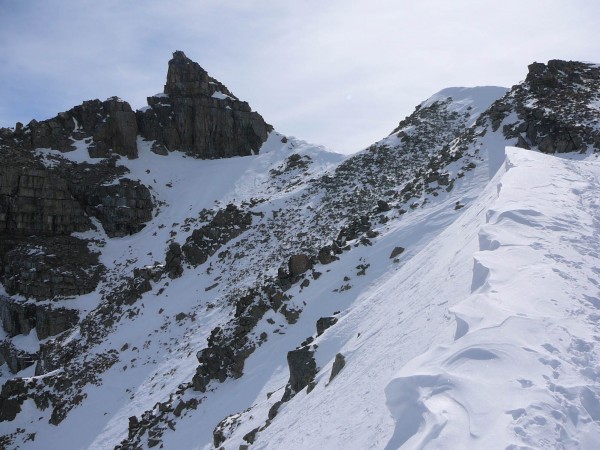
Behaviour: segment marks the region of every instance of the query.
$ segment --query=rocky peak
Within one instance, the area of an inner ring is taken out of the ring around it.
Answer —
[[[551,60],[546,64],[535,62],[528,66],[529,71],[525,81],[533,87],[538,88],[544,87],[549,88],[554,88],[564,84],[566,82],[571,82],[582,83],[582,77],[589,69],[593,68],[592,65],[580,62],[557,60]]]
[[[596,151],[600,151],[600,133],[595,125],[597,121],[597,105],[600,100],[600,69],[597,65],[579,62],[556,60],[550,60],[547,64],[539,63],[531,63],[525,82],[513,87],[508,95],[494,104],[486,116],[491,117],[494,131],[513,112],[517,119],[503,125],[502,132],[507,140],[513,140],[513,145],[529,149],[536,149],[545,153],[585,152],[592,149]]]
[[[140,132],[144,138],[156,141],[155,150],[160,153],[164,153],[165,148],[170,151],[179,150],[199,158],[219,158],[235,156],[246,156],[257,152],[272,128],[258,113],[252,111],[246,102],[241,101],[222,84],[213,78],[199,65],[191,60],[181,51],[175,51],[169,64],[164,93],[147,98],[149,107],[138,111],[137,115]]]
[[[208,73],[197,63],[191,60],[181,51],[175,51],[168,65],[167,82],[165,85],[164,92],[168,97],[193,97],[202,96],[211,97],[217,92],[227,96],[235,100],[238,100],[224,85],[208,75]]]

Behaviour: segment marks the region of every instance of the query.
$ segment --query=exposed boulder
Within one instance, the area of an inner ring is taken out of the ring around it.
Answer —
[[[258,113],[252,111],[247,103],[239,100],[222,84],[208,75],[206,71],[196,63],[192,61],[181,51],[176,51],[170,61],[164,93],[147,98],[149,107],[136,112],[140,132],[147,140],[155,140],[170,150],[180,150],[199,158],[218,158],[250,155],[259,150],[272,128]]]
[[[377,211],[380,212],[386,212],[391,210],[391,208],[387,201],[382,200],[378,200],[377,203]]]
[[[328,264],[336,260],[338,258],[335,256],[335,252],[336,253],[332,247],[333,246],[325,246],[320,249],[318,253],[317,258],[319,262],[320,263],[324,265]]]
[[[304,254],[298,254],[290,256],[288,263],[288,269],[290,277],[295,277],[300,275],[306,272],[312,268],[313,264],[311,259],[308,255]]]
[[[331,316],[329,317],[322,317],[317,320],[316,325],[317,332],[317,336],[319,336],[324,333],[325,329],[326,330],[335,324],[339,320],[336,318]]]
[[[317,372],[317,366],[314,357],[314,353],[309,346],[305,346],[288,352],[287,357],[290,375],[282,401],[286,402],[303,389],[313,382]]]
[[[331,376],[330,374],[329,382],[331,382],[339,373],[343,368],[345,365],[345,358],[341,353],[337,353],[333,364],[332,367]]]
[[[171,279],[178,278],[183,274],[182,260],[183,256],[181,247],[177,242],[172,242],[169,246],[166,256],[165,270]]]
[[[390,259],[394,259],[395,258],[404,252],[405,250],[403,247],[397,246],[392,251],[389,257]]]

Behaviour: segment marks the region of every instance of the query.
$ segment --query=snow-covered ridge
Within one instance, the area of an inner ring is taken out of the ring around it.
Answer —
[[[508,90],[507,88],[495,86],[479,86],[475,87],[454,87],[446,88],[438,92],[420,104],[420,108],[425,108],[430,106],[436,102],[443,101],[452,98],[452,105],[450,110],[460,113],[468,113],[470,117],[467,126],[473,125],[478,116],[484,111],[496,100],[503,96]]]
[[[498,195],[485,212],[486,223],[479,232],[479,251],[474,254],[472,294],[451,308],[457,324],[454,340],[443,342],[406,364],[386,387],[387,404],[397,424],[388,448],[493,448],[499,442],[519,448],[571,448],[592,449],[600,439],[600,361],[597,342],[599,294],[589,291],[589,281],[597,276],[600,233],[597,192],[600,187],[600,164],[597,160],[583,161],[558,158],[512,148],[507,150],[506,173],[494,182]]]
[[[561,159],[509,147],[504,165],[492,180],[480,185],[478,197],[469,204],[468,210],[402,266],[363,290],[361,297],[332,333],[325,333],[317,343],[327,357],[321,360],[323,375],[310,395],[298,395],[260,436],[254,448],[407,448],[562,448],[565,443],[579,449],[593,448],[600,437],[599,357],[597,340],[600,299],[589,291],[589,280],[595,277],[598,267],[598,202],[595,196],[600,178],[600,163],[596,160]],[[334,381],[326,383],[336,351],[346,355],[346,366]],[[248,427],[236,434],[239,444]]]

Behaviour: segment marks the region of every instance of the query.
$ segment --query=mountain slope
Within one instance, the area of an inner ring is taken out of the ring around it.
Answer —
[[[600,436],[598,400],[597,299],[589,293],[589,280],[593,279],[597,258],[595,238],[598,232],[595,192],[600,168],[598,161],[573,161],[510,149],[505,165],[464,214],[405,265],[364,292],[358,305],[331,331],[316,341],[320,347],[333,347],[316,388],[307,396],[297,396],[259,437],[253,448],[493,448],[500,444],[541,448],[592,448]],[[327,382],[334,354],[337,350],[346,356],[346,366],[332,382]],[[532,180],[531,171],[542,172],[540,178]]]
[[[35,147],[25,136],[40,124],[2,132],[2,156],[11,164],[8,179],[18,172],[17,204],[0,190],[23,235],[1,235],[4,292],[0,302],[4,330],[0,426],[4,445],[10,448],[154,448],[392,448],[508,446],[585,447],[598,437],[598,404],[594,280],[596,225],[593,192],[597,181],[595,104],[599,99],[597,66],[560,62],[532,66],[525,82],[512,88],[448,88],[425,101],[387,137],[349,158],[258,126],[248,141],[238,133],[232,153],[248,155],[212,160],[211,147],[189,148],[179,133],[200,137],[203,127],[188,123],[187,108],[221,107],[216,117],[238,108],[250,124],[260,118],[196,64],[175,55],[164,94],[149,98],[150,108],[136,112],[140,133],[128,152],[118,148],[120,127],[91,134],[78,109],[52,121],[67,127],[46,140],[51,148]],[[68,202],[70,215],[52,221],[46,237],[32,238],[39,217],[25,215],[31,188],[44,195],[40,210],[54,218],[57,197]],[[74,292],[65,288],[71,267],[66,248],[81,262]],[[506,147],[517,144],[547,152],[580,150],[560,158]],[[490,388],[475,375],[482,372],[507,401],[490,401]],[[102,106],[108,124],[115,108]],[[156,125],[154,137],[143,127]],[[30,267],[42,276],[28,276]]]

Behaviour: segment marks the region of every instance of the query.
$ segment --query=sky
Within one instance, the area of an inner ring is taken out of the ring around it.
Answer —
[[[344,153],[353,153],[388,135],[419,103],[445,87],[494,85],[509,87],[525,79],[528,63],[558,59],[600,62],[600,2],[588,0],[511,0],[497,1],[475,0],[369,0],[296,0],[292,2],[277,0],[180,0],[176,1],[70,0],[0,0],[0,127],[46,119],[90,99],[119,96],[136,109],[146,106],[146,97],[163,91],[168,63],[173,51],[180,49],[264,117],[277,131]]]

